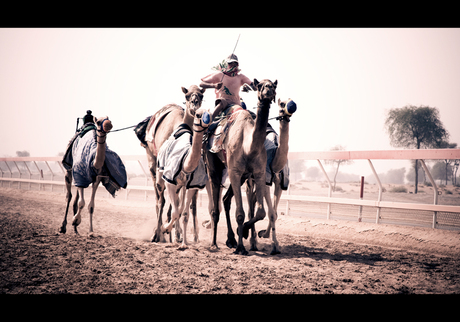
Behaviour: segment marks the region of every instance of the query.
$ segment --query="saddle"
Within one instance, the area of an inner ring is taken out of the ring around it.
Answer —
[[[153,143],[154,147],[154,151],[155,155],[158,151],[158,150],[154,142],[154,136],[160,123],[161,123],[168,114],[174,110],[178,109],[183,111],[184,110],[181,106],[174,104],[168,104],[158,111],[153,115],[148,117],[138,124],[134,130],[143,147],[147,147],[147,142]]]
[[[229,129],[240,112],[244,111],[249,112],[239,105],[229,105],[222,113],[213,120],[213,123],[209,126],[207,134],[204,139],[210,152],[217,153],[223,150],[223,143]]]

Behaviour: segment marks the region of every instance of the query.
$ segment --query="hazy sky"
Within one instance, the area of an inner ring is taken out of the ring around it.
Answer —
[[[460,29],[404,28],[362,28],[341,29],[331,28],[281,29],[161,28],[19,28],[15,29],[1,28],[0,35],[0,156],[15,156],[18,150],[28,150],[32,156],[54,156],[63,151],[75,131],[76,118],[84,115],[88,108],[97,116],[108,115],[116,129],[137,124],[169,102],[182,104],[184,97],[180,87],[199,83],[201,78],[212,72],[211,68],[232,53],[239,34],[240,38],[235,53],[239,59],[241,72],[250,78],[278,80],[277,98],[292,98],[297,104],[298,110],[291,119],[290,151],[325,151],[338,144],[349,150],[380,150],[393,149],[384,128],[386,110],[409,105],[438,107],[442,123],[451,135],[450,142],[460,143]],[[109,147],[120,155],[145,154],[133,130],[128,130],[109,134],[107,141]],[[249,108],[256,105],[256,93],[241,94]],[[214,105],[214,90],[207,90],[204,105]],[[271,116],[277,115],[277,106],[272,104]]]

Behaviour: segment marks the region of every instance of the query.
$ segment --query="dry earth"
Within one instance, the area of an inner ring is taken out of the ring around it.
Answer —
[[[0,188],[0,294],[7,294],[88,294],[122,294],[183,294],[187,293],[226,294],[298,294],[396,294],[456,294],[460,293],[460,235],[458,231],[329,220],[309,219],[292,216],[280,216],[277,222],[278,236],[283,254],[270,256],[270,241],[258,239],[259,251],[250,251],[248,256],[235,255],[225,245],[226,229],[223,215],[219,223],[219,250],[209,250],[210,232],[201,226],[199,242],[182,251],[177,250],[178,244],[148,242],[154,227],[153,201],[127,201],[120,197],[115,199],[97,198],[94,220],[94,234],[88,235],[89,217],[85,209],[79,235],[75,235],[69,220],[67,235],[57,233],[65,211],[65,196],[62,192],[36,191]],[[209,218],[203,204],[199,209],[199,223]],[[257,230],[265,228],[267,219],[256,226]],[[85,193],[89,199],[89,190]]]

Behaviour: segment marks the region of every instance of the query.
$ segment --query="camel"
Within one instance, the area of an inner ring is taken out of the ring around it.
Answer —
[[[101,182],[113,197],[120,187],[126,188],[127,184],[127,178],[125,168],[122,161],[116,153],[107,148],[106,141],[107,134],[112,128],[112,123],[106,115],[84,124],[80,131],[73,137],[68,146],[66,154],[63,159],[62,163],[66,169],[65,182],[67,191],[66,196],[67,204],[64,219],[59,231],[61,233],[66,233],[67,219],[69,207],[72,197],[71,188],[72,182],[72,178],[74,178],[77,191],[73,206],[74,216],[72,222],[74,228],[74,232],[78,234],[77,228],[81,221],[81,215],[82,211],[85,206],[84,194],[84,190],[91,182],[92,186],[91,198],[88,207],[90,218],[89,234],[93,233],[93,224],[92,220],[95,206],[95,195],[98,187]],[[86,118],[92,113],[88,110]]]
[[[267,137],[265,141],[265,147],[267,151],[266,185],[271,186],[272,182],[274,183],[274,190],[273,207],[276,215],[270,218],[267,229],[259,231],[258,236],[261,238],[270,238],[270,231],[273,231],[273,247],[271,255],[280,253],[276,236],[275,222],[277,218],[277,209],[282,192],[287,189],[288,181],[288,172],[287,159],[289,148],[289,124],[291,115],[296,111],[296,106],[295,102],[289,99],[284,101],[278,99],[279,115],[276,119],[280,121],[280,137],[268,124],[267,133]],[[230,212],[231,200],[233,196],[233,190],[231,184],[223,198],[223,202],[227,220],[227,228],[231,231],[230,236],[233,232],[230,220]],[[246,182],[246,192],[248,201],[249,211],[253,213],[255,204],[255,197],[254,184],[252,178],[248,178]],[[255,229],[251,229],[252,232],[250,241],[251,245],[250,250],[257,251],[255,233]],[[230,247],[234,244],[230,241],[227,245]],[[275,154],[269,157],[268,153],[273,153],[274,150]],[[276,142],[277,148],[273,142]]]
[[[157,185],[166,192],[172,208],[170,221],[161,227],[161,233],[170,233],[176,221],[181,218],[181,230],[183,234],[180,250],[187,248],[187,239],[186,235],[189,212],[189,208],[192,198],[196,197],[196,190],[204,188],[208,179],[205,165],[201,155],[201,151],[204,132],[210,124],[210,116],[204,108],[196,110],[194,119],[190,120],[189,116],[184,118],[184,123],[180,124],[167,141],[163,143],[158,153],[158,173],[162,174],[157,180]],[[198,238],[196,218],[196,213],[194,216],[195,242]],[[184,211],[184,206],[188,207]],[[193,126],[193,135],[191,128]]]
[[[247,239],[249,230],[253,227],[254,223],[264,218],[266,214],[263,203],[263,199],[270,200],[270,195],[266,193],[265,184],[265,171],[267,156],[264,146],[268,121],[269,109],[272,101],[275,101],[277,81],[273,82],[267,79],[260,81],[255,78],[253,84],[257,87],[258,103],[255,121],[247,110],[242,109],[235,109],[228,121],[232,123],[224,141],[224,149],[217,153],[213,153],[207,150],[205,154],[210,180],[210,193],[212,200],[210,213],[211,217],[212,235],[211,248],[218,248],[216,242],[218,221],[220,216],[219,205],[221,193],[221,181],[224,168],[227,167],[229,177],[235,197],[238,240],[234,254],[248,255],[243,243],[243,237]],[[255,201],[255,215],[244,223],[245,215],[242,203],[241,184],[252,175],[256,188]],[[267,202],[270,219],[275,216],[272,202]],[[231,238],[228,231],[227,243]]]
[[[159,178],[157,178],[157,159],[159,150],[165,142],[178,127],[181,123],[191,124],[193,123],[195,112],[201,107],[203,96],[205,89],[202,89],[195,85],[191,85],[188,89],[181,87],[182,91],[185,95],[186,101],[186,106],[185,111],[181,106],[174,104],[170,104],[166,105],[154,114],[150,119],[147,126],[145,138],[145,144],[141,144],[145,147],[150,171],[155,189],[156,203],[157,225],[150,241],[155,242],[165,241],[162,231],[163,220],[162,218],[164,206],[165,206],[164,185],[158,185]],[[194,220],[196,224],[196,194],[195,197],[191,197],[192,209],[192,213]],[[172,207],[170,207],[168,213],[168,217],[170,217]],[[195,225],[195,232],[197,236],[197,225]]]

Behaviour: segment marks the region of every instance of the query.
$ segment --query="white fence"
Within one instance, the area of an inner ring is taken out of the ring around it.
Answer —
[[[350,151],[308,152],[289,152],[289,160],[301,159],[306,160],[316,160],[329,185],[328,197],[301,195],[291,195],[289,190],[281,196],[281,201],[286,201],[286,214],[289,214],[291,202],[323,204],[327,206],[326,218],[331,219],[331,206],[358,206],[357,220],[362,221],[363,208],[370,209],[375,209],[375,223],[380,223],[382,210],[397,211],[422,211],[432,213],[431,228],[439,228],[460,229],[460,206],[438,205],[438,188],[425,164],[425,160],[453,160],[460,159],[460,149],[424,149],[418,150]],[[432,185],[434,191],[432,204],[406,203],[382,201],[383,187],[371,160],[415,160],[419,160]],[[379,188],[377,200],[349,199],[332,197],[332,184],[320,160],[367,160],[370,167],[377,181]],[[55,177],[64,175],[65,171],[61,163],[62,157],[14,157],[12,158],[0,158],[0,168],[1,174],[0,183],[8,182],[10,186],[12,182],[17,182],[19,186],[23,183],[29,184],[29,189],[31,183],[39,184],[39,190],[42,185],[64,186],[64,180],[55,181]],[[147,159],[145,155],[135,155],[131,156],[120,156],[125,163],[128,161],[137,163],[145,176],[145,185],[128,185],[125,196],[128,197],[130,191],[144,191],[146,196],[148,191],[153,191],[153,186],[149,183],[150,177],[149,170],[145,167]],[[442,223],[442,216],[450,218],[448,224]],[[45,174],[50,176],[50,180],[45,180]],[[18,173],[19,177],[12,177]],[[38,179],[31,178],[38,175]]]

